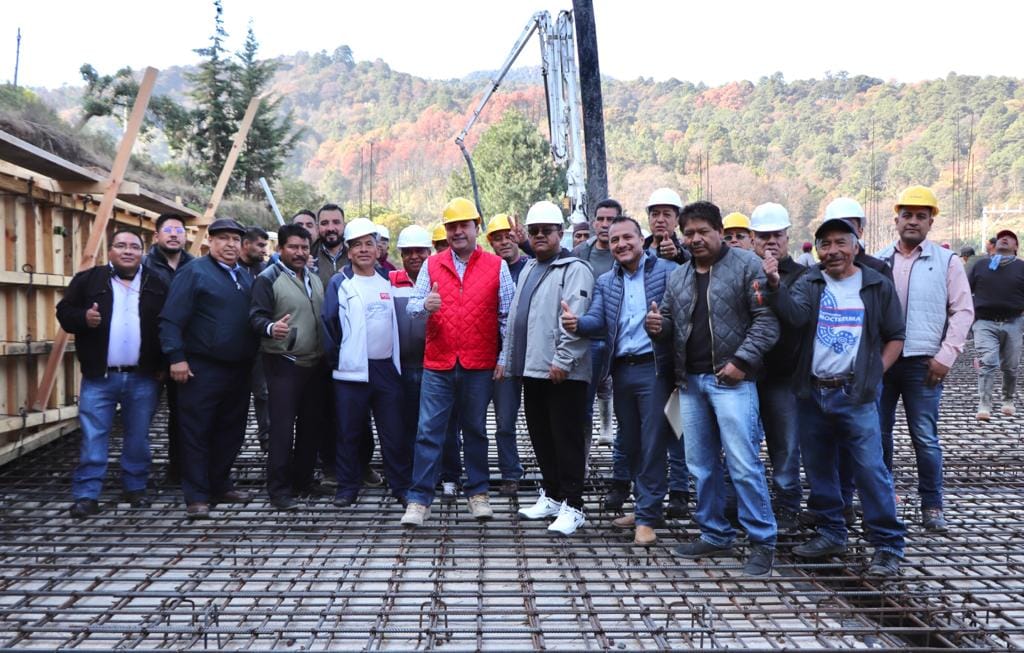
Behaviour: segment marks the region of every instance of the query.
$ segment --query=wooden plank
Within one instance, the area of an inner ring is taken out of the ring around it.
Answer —
[[[78,270],[86,269],[94,264],[99,246],[112,212],[120,184],[127,169],[133,147],[141,126],[157,75],[156,68],[149,67],[145,70],[138,93],[108,179],[107,186],[91,227],[89,240],[86,245]],[[42,379],[31,403],[33,410],[42,410],[48,402],[68,340],[68,335],[63,329],[59,329]]]
[[[48,409],[44,411],[28,413],[25,417],[15,416],[0,418],[0,434],[7,433],[25,428],[30,428],[74,418],[78,416],[78,406],[72,405]]]
[[[67,194],[98,195],[104,193],[106,189],[106,182],[102,181],[87,182],[75,181],[58,181],[54,181],[55,191]],[[140,186],[137,182],[122,181],[119,188],[118,196],[133,195],[139,195],[141,191]]]
[[[6,464],[22,455],[51,442],[79,428],[79,421],[75,418],[70,418],[46,427],[36,432],[28,434],[23,438],[19,438],[0,446],[0,465]]]
[[[191,254],[198,256],[201,252],[201,247],[206,235],[207,227],[213,220],[235,165],[260,104],[262,97],[258,96],[251,99],[234,139],[233,143],[210,200],[201,219],[196,223],[199,227],[191,245]]]

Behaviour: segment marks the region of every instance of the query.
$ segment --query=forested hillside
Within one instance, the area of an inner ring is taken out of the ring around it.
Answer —
[[[942,238],[963,242],[976,236],[981,207],[1024,200],[1024,90],[1018,78],[949,76],[907,85],[842,73],[815,80],[785,80],[782,75],[712,87],[675,80],[604,80],[604,94],[611,194],[621,199],[631,212],[640,214],[646,194],[659,185],[674,186],[689,198],[710,197],[728,210],[748,211],[759,202],[774,200],[789,206],[801,237],[830,198],[843,193],[863,201],[874,219],[890,217],[892,197],[912,182],[935,186],[943,206]],[[288,173],[310,182],[322,195],[350,206],[373,203],[425,222],[437,217],[452,172],[465,164],[453,141],[488,82],[479,74],[460,80],[426,80],[392,70],[384,61],[358,61],[344,45],[332,53],[301,53],[281,59],[271,87],[306,133],[290,160]],[[470,146],[513,105],[543,132],[546,122],[539,72],[526,70],[498,92],[468,140]],[[166,83],[184,79],[177,70],[162,80],[164,89],[180,96],[183,89]],[[66,89],[46,95],[67,105],[75,96]],[[472,62],[477,69],[493,62]]]

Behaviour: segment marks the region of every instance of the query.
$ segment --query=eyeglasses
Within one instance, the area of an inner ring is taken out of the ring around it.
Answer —
[[[183,227],[177,226],[165,226],[161,228],[161,232],[165,234],[182,234],[186,231]]]
[[[115,250],[124,250],[137,251],[141,252],[143,248],[141,245],[134,243],[128,243],[120,242],[112,245],[111,244],[111,248]]]
[[[547,236],[557,231],[558,227],[551,225],[540,226],[536,225],[532,225],[527,228],[529,236],[534,237],[541,235]]]
[[[724,235],[725,242],[740,241],[744,241],[748,239],[747,234],[728,234]]]

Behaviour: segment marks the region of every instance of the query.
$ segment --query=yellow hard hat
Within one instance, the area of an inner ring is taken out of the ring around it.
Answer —
[[[723,220],[723,230],[734,228],[741,228],[750,231],[751,229],[751,223],[749,217],[739,212],[734,212],[725,216]]]
[[[432,242],[447,241],[447,233],[445,228],[443,224],[439,224],[433,228],[432,233]]]
[[[916,186],[911,186],[902,191],[894,207],[894,212],[899,213],[901,206],[926,206],[933,209],[933,217],[939,215],[939,208],[935,194],[930,188],[918,185]]]
[[[461,197],[456,197],[449,202],[445,207],[443,211],[442,224],[446,224],[460,221],[475,220],[479,223],[481,219],[480,215],[475,205],[471,200]]]
[[[487,224],[486,235],[488,238],[494,233],[498,231],[509,230],[511,229],[511,224],[507,214],[497,214],[490,219]]]

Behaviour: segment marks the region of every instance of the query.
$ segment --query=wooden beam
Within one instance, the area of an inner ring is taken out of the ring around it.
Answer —
[[[91,182],[69,181],[55,181],[54,184],[57,192],[72,194],[80,194],[84,195],[101,194],[105,192],[107,183],[103,181]],[[139,194],[141,189],[137,182],[122,181],[119,188],[119,195],[130,195],[134,196]]]
[[[219,177],[211,198],[201,219],[196,223],[199,227],[191,246],[191,253],[198,256],[201,252],[201,246],[207,231],[207,227],[213,220],[235,165],[262,99],[262,96],[255,96],[250,102],[234,139],[232,146]]]
[[[0,465],[5,464],[27,453],[59,438],[79,428],[78,420],[73,417],[42,429],[34,433],[28,434],[22,439],[10,442],[0,446]]]
[[[82,270],[93,266],[101,239],[105,234],[107,224],[111,216],[115,201],[129,163],[132,150],[141,127],[157,75],[157,69],[148,66],[144,73],[134,105],[106,184],[102,199],[96,213],[78,270]],[[32,408],[37,411],[45,409],[54,385],[58,368],[63,358],[69,336],[63,329],[59,329],[42,379],[31,403]]]

